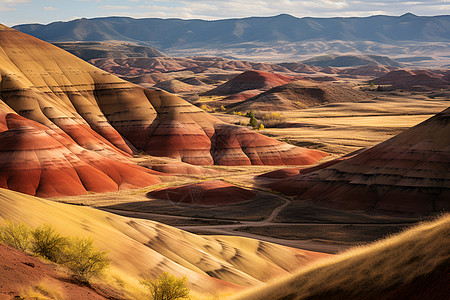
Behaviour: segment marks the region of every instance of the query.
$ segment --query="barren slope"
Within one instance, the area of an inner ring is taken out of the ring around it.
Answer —
[[[276,86],[282,85],[290,82],[294,80],[294,77],[286,76],[279,74],[257,71],[247,71],[242,73],[223,84],[203,94],[206,95],[230,95],[239,93],[244,91],[251,90],[267,90]]]
[[[277,86],[265,92],[241,102],[227,106],[227,108],[240,111],[244,111],[252,109],[257,111],[261,110],[274,111],[300,109],[331,103],[342,102],[351,102],[362,101],[368,99],[368,95],[363,92],[348,87],[322,83],[314,83],[303,81],[298,81],[278,86]]]
[[[201,164],[249,165],[254,164],[312,164],[327,155],[319,151],[297,148],[259,134],[241,127],[228,125],[211,116],[202,110],[175,96],[162,91],[146,90],[98,69],[84,61],[52,45],[4,26],[0,26],[0,72],[1,76],[0,95],[0,131],[6,131],[1,138],[10,139],[13,134],[15,139],[32,138],[27,135],[38,135],[45,131],[52,132],[52,138],[60,139],[52,147],[59,147],[58,142],[71,151],[55,155],[46,150],[46,140],[41,140],[33,151],[44,148],[46,155],[38,158],[40,166],[57,165],[54,159],[69,160],[70,152],[74,149],[88,155],[92,150],[99,161],[103,157],[128,164],[127,156],[141,151],[158,156],[169,156],[188,163]],[[37,161],[33,154],[23,157],[17,154],[30,149],[22,143],[2,149],[2,164],[7,164],[10,169],[0,168],[0,178],[9,177],[15,172],[14,168],[19,165],[10,162]],[[39,130],[12,130],[5,117],[12,112],[40,124]],[[45,179],[45,170],[33,167],[29,174],[36,190],[40,180]],[[107,174],[106,181],[116,181],[116,187],[124,188],[129,180],[118,182],[110,167],[103,167],[102,172]],[[134,184],[135,186],[150,185],[151,181]],[[8,180],[0,186],[9,187]],[[85,188],[92,191],[108,190]],[[23,170],[28,170],[26,162]],[[42,196],[52,196],[43,192]],[[135,178],[143,177],[136,173]],[[17,189],[22,191],[31,189]]]
[[[17,222],[24,222],[33,227],[45,223],[53,225],[64,235],[81,236],[92,236],[99,249],[110,251],[108,255],[111,259],[114,267],[133,277],[148,276],[155,276],[166,270],[178,276],[187,275],[193,290],[212,294],[219,292],[238,290],[248,286],[258,285],[277,276],[284,275],[309,262],[325,255],[308,251],[304,251],[250,239],[235,237],[199,236],[156,222],[122,217],[91,208],[58,203],[33,197],[8,190],[0,189],[0,220],[11,220]]]
[[[299,200],[311,200],[330,207],[345,209],[373,209],[387,212],[419,214],[429,212],[437,212],[444,209],[449,209],[450,183],[450,108],[448,108],[422,123],[390,139],[337,164],[305,175],[297,175],[271,184],[272,189],[286,193],[298,195]]]

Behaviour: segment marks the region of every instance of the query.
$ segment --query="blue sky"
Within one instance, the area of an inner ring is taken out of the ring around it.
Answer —
[[[64,21],[84,17],[88,18],[104,16],[128,16],[138,18],[150,17],[171,18],[181,18],[186,19],[193,18],[212,19],[235,18],[254,16],[271,16],[283,13],[288,13],[298,17],[310,16],[317,17],[350,16],[367,16],[376,14],[399,15],[409,12],[419,15],[435,15],[450,14],[450,0],[408,0],[404,1],[394,0],[244,0],[205,0],[193,1],[181,0],[177,1],[169,0],[0,0],[0,22],[9,26],[26,23],[41,23],[45,24],[56,21]]]

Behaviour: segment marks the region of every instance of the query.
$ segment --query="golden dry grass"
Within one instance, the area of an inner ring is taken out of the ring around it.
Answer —
[[[370,245],[353,248],[337,256],[319,261],[306,267],[295,274],[273,282],[265,286],[239,294],[231,299],[269,299],[273,300],[278,299],[378,299],[382,298],[395,299],[397,295],[407,299],[410,293],[418,299],[424,296],[437,297],[445,295],[448,291],[449,282],[448,269],[450,262],[450,215],[447,214],[434,221],[423,223],[398,234]]]
[[[46,300],[61,300],[65,299],[62,290],[61,292],[61,287],[52,282],[47,280],[43,280],[38,283],[25,288],[24,287],[19,299],[25,299]]]
[[[331,159],[364,147],[369,147],[384,141],[421,122],[448,107],[448,102],[436,99],[428,99],[426,95],[406,93],[395,95],[387,93],[374,95],[372,100],[358,103],[341,103],[325,105],[307,109],[283,111],[283,117],[286,122],[297,124],[295,128],[267,128],[260,133],[298,146],[322,150],[332,154]],[[217,116],[225,121],[230,122],[239,122],[236,120]]]

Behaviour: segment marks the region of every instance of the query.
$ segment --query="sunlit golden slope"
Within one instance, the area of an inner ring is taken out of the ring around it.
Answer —
[[[227,290],[238,290],[248,286],[255,286],[281,275],[285,275],[315,259],[327,255],[299,250],[255,240],[237,237],[201,236],[182,231],[160,223],[123,217],[91,208],[58,203],[30,196],[0,188],[0,220],[10,220],[36,226],[46,223],[53,225],[64,235],[85,236],[92,236],[100,249],[108,251],[115,267],[132,276],[155,276],[166,270],[179,276],[186,275],[194,290],[208,293],[223,292]]]
[[[322,260],[303,269],[296,274],[251,291],[245,292],[232,299],[258,300],[295,299],[447,299],[450,285],[450,215],[446,215],[436,221],[420,225],[400,234],[367,246],[355,248],[333,258]]]

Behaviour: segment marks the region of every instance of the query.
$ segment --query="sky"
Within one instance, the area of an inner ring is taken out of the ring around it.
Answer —
[[[408,0],[404,1],[394,0],[244,0],[200,0],[196,1],[178,0],[0,0],[0,23],[10,26],[28,23],[38,23],[45,24],[57,21],[66,21],[79,18],[88,18],[110,16],[127,16],[137,18],[155,17],[160,18],[177,18],[188,19],[197,18],[211,20],[230,18],[238,18],[254,16],[272,16],[285,13],[298,17],[361,17],[380,14],[397,16],[408,12],[424,16],[450,14],[450,0]]]

